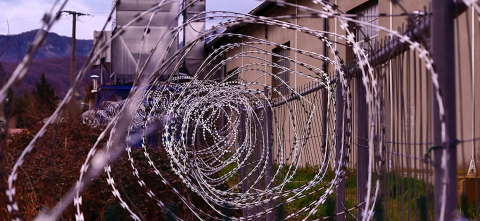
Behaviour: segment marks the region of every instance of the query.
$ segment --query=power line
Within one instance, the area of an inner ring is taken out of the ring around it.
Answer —
[[[33,19],[41,21],[42,20],[36,18],[40,18],[44,15],[34,15],[36,16],[31,16],[22,18],[12,19],[6,19],[10,22],[17,21],[25,20],[29,20]],[[0,21],[0,25],[2,23],[7,23],[7,21]]]

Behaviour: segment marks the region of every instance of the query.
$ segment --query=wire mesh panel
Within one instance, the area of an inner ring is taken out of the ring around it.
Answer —
[[[380,79],[382,99],[384,103],[384,149],[383,158],[386,162],[378,170],[382,175],[381,183],[382,193],[379,203],[386,219],[395,218],[401,220],[426,220],[433,218],[433,170],[433,166],[429,160],[425,158],[427,152],[433,143],[432,124],[432,114],[427,114],[432,108],[432,89],[429,72],[425,70],[424,63],[416,57],[415,52],[407,51],[391,59],[381,67],[375,68],[375,73]],[[386,41],[384,45],[389,45],[392,41]]]

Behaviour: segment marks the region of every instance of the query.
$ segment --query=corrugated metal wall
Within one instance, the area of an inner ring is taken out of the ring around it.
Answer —
[[[145,12],[162,2],[158,0],[148,0],[144,1],[130,0],[122,0],[118,6],[116,12],[116,26],[114,34],[124,27],[124,32],[119,37],[114,39],[112,43],[112,58],[113,80],[115,84],[124,84],[132,82],[141,69],[145,64],[145,73],[151,74],[155,73],[164,54],[169,43],[174,40],[173,35],[165,36],[168,32],[169,28],[177,26],[177,17],[179,10],[180,3],[175,1],[167,3],[153,12],[145,13]],[[130,25],[127,24],[141,13],[144,13],[139,20],[135,21]],[[172,45],[171,51],[176,51],[178,43]],[[147,62],[147,58],[151,55],[151,59]]]

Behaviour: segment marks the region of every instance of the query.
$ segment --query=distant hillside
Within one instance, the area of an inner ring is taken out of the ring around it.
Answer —
[[[63,99],[70,85],[70,69],[71,41],[71,37],[60,36],[55,33],[48,33],[45,44],[37,51],[32,64],[27,75],[21,85],[15,89],[17,95],[21,94],[25,89],[31,91],[34,87],[35,83],[38,82],[41,73],[45,73],[47,79],[56,89],[57,94]],[[33,42],[38,30],[31,31],[11,36],[0,35],[0,62],[9,77],[20,60],[21,61],[27,52],[29,45]],[[77,73],[86,61],[86,57],[91,51],[93,44],[93,40],[77,40],[76,45],[76,67]],[[90,77],[93,73],[99,75],[100,71],[98,68],[89,72],[83,80],[79,92],[84,93],[84,87],[91,81]],[[1,80],[5,76],[0,76]]]
[[[46,80],[54,86],[59,97],[63,98],[68,90],[70,85],[70,57],[64,57],[62,58],[55,58],[39,60],[34,60],[29,70],[27,75],[22,83],[19,87],[15,89],[17,95],[20,95],[25,89],[31,91],[34,87],[35,83],[39,81],[40,74],[45,72]],[[91,80],[90,76],[94,74],[100,75],[100,70],[101,69],[97,68],[88,72],[82,82],[81,86],[78,92],[83,94],[85,91],[85,87]],[[6,73],[10,76],[14,69],[17,63],[15,62],[2,62],[2,65]],[[77,73],[81,68],[86,61],[86,56],[76,56],[76,67]]]
[[[0,61],[5,62],[16,62],[19,58],[23,58],[27,52],[29,45],[33,42],[38,30],[31,30],[33,31],[26,32],[16,35],[0,35],[0,52],[1,54]],[[55,58],[67,57],[71,56],[71,37],[61,36],[55,33],[48,33],[45,44],[37,51],[34,59],[37,60]],[[76,52],[77,56],[85,56],[89,54],[93,45],[93,40],[76,40]]]

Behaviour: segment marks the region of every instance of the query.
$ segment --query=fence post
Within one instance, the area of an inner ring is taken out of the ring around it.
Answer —
[[[272,156],[273,158],[272,137],[272,110],[268,102],[268,92],[269,92],[267,87],[265,87],[265,92],[264,109],[265,113],[264,120],[264,140],[265,144],[264,149],[265,147],[264,153],[266,153],[267,160],[266,161],[266,166],[267,170],[264,181],[265,191],[271,188],[271,184],[270,183],[273,177],[273,161]],[[272,195],[266,197],[270,198],[266,205],[266,209],[273,209],[273,204]],[[274,215],[273,210],[266,215],[266,221],[274,221]]]
[[[366,90],[361,79],[363,77],[358,75],[355,80],[356,84],[356,95],[355,93],[356,101],[356,126],[357,136],[356,138],[357,142],[356,149],[357,147],[356,168],[357,172],[356,174],[357,182],[357,186],[356,190],[357,194],[357,206],[365,202],[367,188],[366,184],[368,175],[368,130],[368,117],[366,99]],[[357,218],[362,219],[363,216],[364,206],[359,206],[357,210]]]
[[[434,155],[434,161],[436,165],[434,171],[434,179],[435,187],[434,191],[435,197],[435,220],[453,220],[455,211],[458,209],[457,188],[457,158],[456,147],[453,145],[456,140],[455,85],[455,66],[454,33],[454,4],[453,0],[432,0],[431,45],[432,56],[434,60],[434,66],[439,78],[438,80],[445,110],[446,134],[446,143],[441,143],[442,138],[440,117],[439,112],[439,106],[434,92],[434,117],[433,121],[434,139],[434,144],[442,146],[436,149]],[[442,156],[445,151],[448,161],[446,164],[442,163]]]
[[[336,170],[341,170],[340,166],[341,164],[340,159],[342,148],[344,145],[344,131],[343,133],[345,111],[344,108],[344,101],[342,91],[342,84],[339,79],[336,83],[336,94],[335,98],[336,102],[336,117],[335,136],[336,140],[335,144],[336,148]],[[340,215],[336,215],[335,220],[337,221],[341,221],[345,220],[345,177],[343,177],[336,188],[336,198],[335,202],[336,206],[336,214],[343,213]]]
[[[253,168],[256,164],[260,164],[262,159],[262,153],[263,149],[262,142],[262,136],[263,132],[262,129],[263,127],[262,122],[256,121],[254,122],[255,128],[254,132],[257,139],[251,141],[254,143],[253,160]],[[262,181],[260,177],[261,173],[261,168],[257,168],[249,178],[253,187],[253,191],[258,194],[262,188]],[[262,210],[262,205],[256,203],[255,206],[251,207],[249,211],[250,215],[257,215]],[[261,220],[255,216],[249,220],[257,221]],[[255,110],[257,115],[260,116],[262,110]],[[255,202],[256,201],[261,199],[255,198]]]
[[[240,124],[237,148],[239,148],[240,145],[245,142],[246,129],[245,124],[246,119],[244,107],[242,106],[239,107],[240,113]],[[241,181],[242,179],[241,188],[241,193],[246,193],[246,192],[248,188],[248,179],[245,179],[247,172],[246,163],[244,163],[242,167],[239,168],[239,176]],[[246,158],[246,153],[244,152],[241,156],[239,162],[244,162],[248,159],[244,159]],[[248,215],[248,208],[244,208],[243,211],[243,217],[247,217]]]
[[[326,153],[324,152],[329,150],[327,147],[327,121],[329,120],[327,116],[328,116],[328,89],[324,88],[322,90],[322,107],[321,114],[322,112],[321,131],[322,131],[321,138],[321,146],[322,156],[326,156],[328,158],[329,153]],[[329,163],[327,162],[326,162],[327,164]]]

